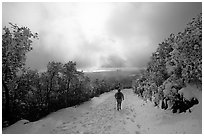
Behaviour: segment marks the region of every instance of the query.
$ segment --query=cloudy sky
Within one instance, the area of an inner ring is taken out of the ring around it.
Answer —
[[[8,21],[22,26],[26,26],[30,28],[32,32],[37,32],[39,35],[39,40],[34,41],[33,46],[35,49],[28,54],[26,65],[34,69],[45,70],[48,62],[54,60],[64,63],[72,60],[77,62],[77,68],[86,71],[90,71],[98,69],[121,68],[140,68],[145,66],[151,55],[156,49],[159,43],[160,43],[172,33],[176,34],[181,31],[183,31],[187,23],[198,14],[202,12],[202,3],[196,3],[141,3],[137,2],[125,3],[54,3],[2,3],[2,27],[8,26]]]

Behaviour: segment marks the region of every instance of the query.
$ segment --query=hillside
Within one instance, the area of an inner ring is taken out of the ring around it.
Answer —
[[[120,78],[129,77],[136,75],[139,73],[139,70],[135,69],[136,70],[115,70],[107,71],[91,72],[85,72],[85,75],[89,77],[91,80],[100,79],[100,80],[105,79],[113,78],[119,80]]]

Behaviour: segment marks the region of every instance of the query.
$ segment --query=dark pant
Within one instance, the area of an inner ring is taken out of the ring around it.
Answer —
[[[121,107],[122,99],[117,99],[117,110],[121,110]]]

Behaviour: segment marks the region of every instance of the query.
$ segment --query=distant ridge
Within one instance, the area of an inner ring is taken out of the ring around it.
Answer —
[[[115,79],[117,80],[127,78],[134,78],[134,76],[138,75],[142,69],[134,68],[119,68],[121,69],[117,68],[119,69],[115,68],[117,69],[100,70],[98,70],[90,72],[84,72],[86,76],[88,76],[91,80],[100,79],[98,80],[109,79]]]
[[[142,68],[130,67],[125,67],[123,68],[107,68],[101,69],[91,70],[87,71],[89,70],[86,71],[86,70],[82,72],[87,73],[94,73],[107,72],[112,72],[110,71],[114,72],[113,71],[117,72],[118,70],[118,72],[121,71],[136,71],[141,70],[146,68]]]

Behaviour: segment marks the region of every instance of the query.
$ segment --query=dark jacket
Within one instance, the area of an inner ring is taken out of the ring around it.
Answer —
[[[115,99],[116,97],[117,101],[121,101],[124,100],[124,96],[122,92],[117,92],[115,95]]]

